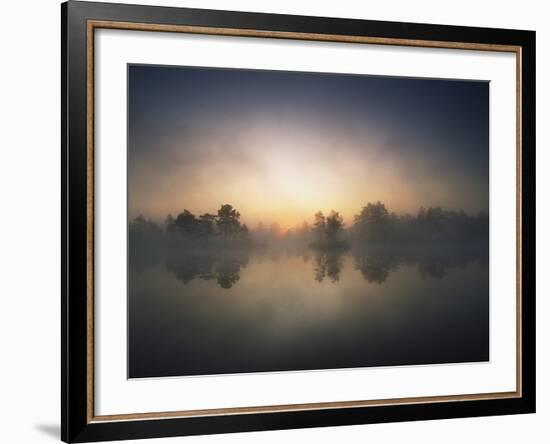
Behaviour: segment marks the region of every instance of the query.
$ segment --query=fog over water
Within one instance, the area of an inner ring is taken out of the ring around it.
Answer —
[[[489,357],[489,288],[487,219],[464,216],[462,231],[450,231],[459,221],[452,222],[449,213],[439,231],[434,228],[441,220],[428,220],[440,213],[428,211],[428,216],[410,221],[416,230],[407,234],[405,222],[369,222],[367,232],[361,232],[358,220],[353,229],[340,230],[331,241],[325,228],[310,227],[301,232],[274,233],[256,229],[224,239],[222,233],[207,240],[196,232],[191,234],[180,218],[164,228],[140,218],[130,225],[129,326],[129,377],[148,377],[404,365],[487,361]],[[424,232],[420,229],[423,224],[431,227]],[[430,240],[426,235],[440,237]]]
[[[489,359],[488,290],[488,267],[486,255],[474,246],[470,252],[457,247],[437,257],[426,256],[417,260],[390,251],[360,252],[328,252],[255,250],[214,253],[201,250],[178,254],[141,268],[133,267],[130,273],[131,309],[130,316],[130,377],[146,377],[319,369],[485,361]]]
[[[128,286],[129,378],[406,365],[480,362],[489,360],[489,84],[485,82],[202,68],[130,65],[128,97]]]

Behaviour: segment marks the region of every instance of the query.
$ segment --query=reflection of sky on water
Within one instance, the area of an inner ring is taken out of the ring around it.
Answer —
[[[419,264],[403,263],[393,268],[382,282],[375,279],[368,280],[351,253],[347,252],[338,257],[340,270],[336,279],[326,276],[319,280],[315,253],[251,255],[239,268],[239,279],[229,287],[221,285],[216,279],[197,276],[184,282],[172,271],[161,265],[131,273],[130,328],[130,375],[134,377],[353,367],[385,365],[480,361],[488,360],[488,266],[483,261],[473,260],[450,267],[440,276],[422,274]]]

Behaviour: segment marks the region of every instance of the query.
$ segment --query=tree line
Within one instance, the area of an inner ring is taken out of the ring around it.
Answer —
[[[489,219],[488,214],[482,212],[474,216],[468,215],[462,210],[457,211],[445,210],[440,207],[420,208],[416,215],[405,214],[401,216],[389,211],[384,204],[379,201],[374,203],[369,203],[363,207],[359,214],[355,215],[352,230],[355,237],[362,240],[371,241],[418,242],[438,241],[445,242],[480,241],[488,240],[489,232]]]
[[[325,217],[322,211],[318,211],[314,216],[313,231],[316,239],[312,246],[323,247],[343,245],[343,241],[340,239],[340,235],[344,227],[343,217],[336,211],[332,210],[330,214]]]
[[[480,213],[475,216],[468,215],[463,210],[455,211],[444,210],[440,207],[420,208],[416,215],[407,214],[401,215],[389,211],[383,202],[369,202],[359,213],[354,216],[352,227],[345,229],[343,219],[339,212],[333,210],[327,217],[320,211],[314,215],[314,220],[311,231],[315,240],[310,244],[315,247],[332,247],[344,245],[345,241],[341,238],[345,236],[349,242],[360,243],[369,242],[376,243],[429,242],[433,241],[448,242],[488,240],[489,228],[489,219],[487,213]]]
[[[240,222],[240,214],[231,204],[223,204],[217,212],[217,214],[206,213],[198,216],[198,217],[186,209],[175,218],[169,215],[166,221],[166,229],[168,232],[179,233],[186,236],[205,239],[207,241],[215,236],[222,236],[224,242],[239,240],[248,241],[249,231],[247,225]]]
[[[216,214],[206,213],[197,216],[190,211],[185,209],[174,218],[171,214],[166,217],[164,226],[167,233],[171,233],[179,235],[183,238],[191,240],[203,240],[207,242],[214,238],[222,238],[224,243],[231,241],[247,242],[249,239],[249,230],[246,224],[240,222],[241,215],[231,204],[223,204],[218,210]],[[140,215],[130,224],[130,228],[135,232],[154,231],[162,231],[161,227]]]
[[[257,229],[250,230],[246,224],[241,222],[241,213],[230,204],[222,204],[216,213],[207,213],[196,215],[185,209],[175,217],[168,215],[163,228],[140,215],[130,223],[131,234],[138,235],[143,234],[152,239],[166,233],[176,234],[182,239],[209,242],[214,239],[225,244],[264,243],[276,240],[294,243],[303,242],[314,248],[338,248],[348,246],[350,242],[354,244],[371,243],[408,243],[488,241],[489,219],[485,212],[474,216],[468,215],[462,210],[457,211],[445,210],[440,207],[420,208],[415,215],[407,214],[399,215],[388,210],[383,202],[368,202],[353,219],[353,224],[347,229],[340,213],[333,210],[325,216],[321,210],[314,214],[312,224],[305,222],[298,228],[282,233],[275,222],[267,231],[260,221]]]

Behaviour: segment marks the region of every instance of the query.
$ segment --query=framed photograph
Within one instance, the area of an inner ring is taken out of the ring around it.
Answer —
[[[62,5],[62,440],[77,442],[525,413],[535,412],[535,32],[524,31],[68,1]]]

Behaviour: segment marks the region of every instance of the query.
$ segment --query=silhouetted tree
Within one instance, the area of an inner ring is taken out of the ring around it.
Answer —
[[[384,223],[388,221],[389,213],[384,204],[379,201],[375,203],[368,203],[367,206],[362,209],[359,215],[355,216],[355,221],[361,223],[371,223],[380,224]]]
[[[206,213],[199,216],[198,225],[198,235],[208,241],[211,236],[215,234],[215,224],[216,216],[212,214]]]
[[[387,233],[390,220],[389,213],[384,204],[379,201],[375,203],[368,203],[367,206],[363,207],[360,213],[354,217],[355,227],[360,236],[371,239],[382,239]]]
[[[135,233],[140,234],[153,233],[158,234],[161,232],[161,228],[155,223],[150,219],[146,219],[143,215],[139,215],[130,223],[130,227]]]
[[[132,221],[130,221],[128,229],[129,241],[129,257],[130,265],[136,269],[141,269],[159,261],[165,244],[164,233],[161,227],[149,219],[145,219],[141,214]]]
[[[174,227],[175,220],[172,214],[168,214],[165,220],[165,221],[164,225],[167,231],[171,231]]]
[[[234,209],[231,205],[227,204],[223,204],[218,211],[216,223],[218,227],[222,233],[224,237],[224,242],[226,242],[228,237],[233,237],[238,231],[240,227],[240,213]]]
[[[319,211],[314,215],[314,219],[313,230],[317,238],[318,242],[322,243],[323,242],[325,241],[326,231],[326,221],[325,217],[321,211]]]
[[[146,220],[143,215],[142,216],[141,214],[137,216],[132,223],[133,225],[137,227],[145,225],[147,221]]]
[[[196,234],[197,230],[198,221],[194,214],[192,214],[189,210],[185,209],[183,212],[178,215],[174,221],[174,227],[172,231],[178,232],[187,236],[192,236]]]
[[[332,210],[330,215],[326,217],[325,226],[326,233],[326,237],[328,242],[335,242],[338,238],[338,236],[344,225],[342,216],[339,213]]]
[[[443,240],[446,238],[445,234],[447,216],[443,210],[439,206],[434,208],[428,208],[422,220],[424,230],[424,236],[431,240]]]

